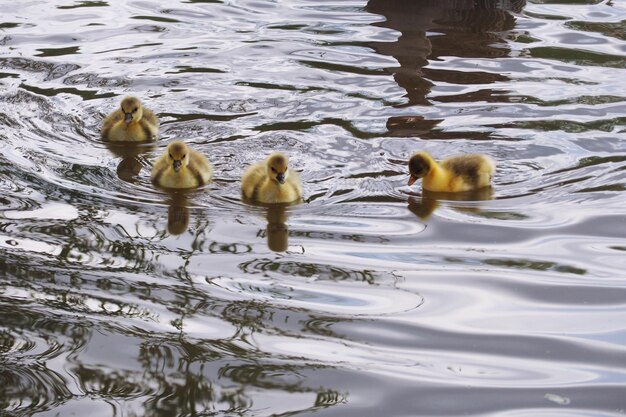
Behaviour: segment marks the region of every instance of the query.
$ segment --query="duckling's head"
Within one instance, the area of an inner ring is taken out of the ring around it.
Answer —
[[[178,172],[182,167],[187,165],[189,160],[189,149],[187,145],[182,141],[176,140],[169,144],[167,149],[168,151],[168,159],[171,164],[174,171]]]
[[[267,163],[267,172],[270,179],[279,183],[280,184],[284,184],[286,179],[288,175],[288,158],[284,154],[278,153],[274,153],[268,158]]]
[[[408,183],[409,187],[410,186],[419,179],[427,175],[430,171],[432,167],[433,161],[431,156],[425,152],[421,151],[414,154],[410,159],[408,164],[410,177]]]
[[[143,113],[142,110],[142,106],[140,100],[136,97],[131,96],[127,96],[122,100],[121,105],[121,109],[124,114],[124,121],[127,125],[134,121],[135,122],[139,121],[142,117]]]

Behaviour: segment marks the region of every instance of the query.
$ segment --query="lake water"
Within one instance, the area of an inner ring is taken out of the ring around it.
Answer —
[[[0,395],[0,416],[471,416],[621,416],[626,411],[626,0],[571,0],[342,0],[34,1],[0,2]],[[498,163],[493,190],[467,195],[423,195],[419,187],[408,188],[407,158],[419,148],[439,157],[468,152],[489,153]],[[239,180],[246,166],[276,150],[286,151],[304,181],[305,202],[290,207],[254,207],[241,202]],[[208,156],[215,168],[215,183],[191,192],[170,194],[154,189],[149,180],[150,166],[172,139],[183,139]],[[132,92],[161,118],[161,136],[152,146],[110,147],[98,137],[102,118]]]

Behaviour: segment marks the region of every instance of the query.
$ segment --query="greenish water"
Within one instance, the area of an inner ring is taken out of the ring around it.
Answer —
[[[0,2],[0,412],[0,416],[505,416],[617,416],[626,414],[626,59],[626,3],[622,1],[352,0],[316,1],[191,0],[165,3],[137,1]],[[422,194],[418,187],[408,188],[407,158],[420,148],[438,157],[467,152],[489,153],[498,164],[493,191],[462,196]],[[304,181],[305,203],[296,206],[268,208],[241,203],[239,181],[245,167],[275,150],[285,151]],[[197,191],[170,194],[154,189],[149,180],[150,167],[172,139],[182,139],[208,156],[215,169],[215,182]],[[98,138],[102,118],[131,92],[162,119],[158,142],[132,149],[107,145]]]

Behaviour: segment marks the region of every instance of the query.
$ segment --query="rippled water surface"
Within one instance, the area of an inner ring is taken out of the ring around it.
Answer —
[[[626,411],[626,0],[327,0],[50,1],[0,2],[0,316],[0,415],[14,416],[507,416],[618,416]],[[406,159],[420,148],[438,157],[467,152],[488,153],[499,163],[492,190],[466,195],[427,194],[407,187]],[[240,201],[239,179],[245,167],[275,150],[285,150],[304,181],[305,202],[289,207],[254,207]],[[150,166],[175,137],[205,153],[215,166],[216,181],[198,191],[170,194],[154,189],[149,180]],[[108,147],[99,137],[102,118],[132,92],[161,118],[161,135],[153,145]]]

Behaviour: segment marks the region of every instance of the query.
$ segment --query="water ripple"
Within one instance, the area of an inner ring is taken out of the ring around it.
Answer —
[[[453,0],[378,0],[261,2],[254,0],[192,0],[159,6],[145,2],[84,1],[18,4],[4,12],[0,26],[0,189],[0,272],[0,347],[3,409],[17,415],[229,415],[247,416],[313,414],[364,416],[384,407],[387,415],[544,415],[623,415],[624,345],[624,282],[626,159],[623,74],[626,9],[617,1],[505,2]],[[439,157],[468,152],[488,153],[498,162],[493,188],[465,194],[429,193],[407,185],[407,159],[419,148]],[[284,207],[253,206],[241,201],[239,180],[246,167],[277,150],[285,151],[304,181],[304,201]],[[215,182],[190,192],[163,192],[150,184],[150,167],[172,139],[182,139],[208,156],[215,168]],[[98,136],[102,120],[126,94],[136,94],[161,120],[160,137],[154,143],[131,148],[103,143]]]

